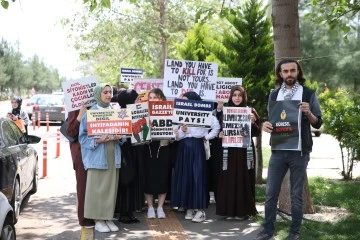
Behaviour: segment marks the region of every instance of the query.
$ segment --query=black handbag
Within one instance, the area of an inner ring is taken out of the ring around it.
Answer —
[[[121,167],[119,171],[119,182],[121,186],[126,186],[131,183],[134,179],[135,175],[135,167],[134,162],[131,156],[131,152],[130,147],[131,149],[131,144],[127,141],[121,145],[121,152],[122,150],[121,157]]]
[[[77,137],[75,138],[67,135],[66,131],[68,123],[67,119],[68,120],[67,118],[62,125],[61,124],[60,131],[64,137],[65,136],[70,142],[75,142],[79,139]]]

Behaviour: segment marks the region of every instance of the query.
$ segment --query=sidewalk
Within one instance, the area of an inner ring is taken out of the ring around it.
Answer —
[[[54,240],[61,239],[79,239],[80,233],[80,228],[77,222],[76,203],[75,176],[69,149],[69,143],[61,135],[61,154],[60,158],[55,158],[56,142],[56,129],[60,127],[52,127],[50,132],[46,133],[46,126],[42,126],[34,132],[31,126],[28,133],[40,136],[44,139],[48,139],[48,178],[39,180],[39,190],[35,195],[31,196],[29,201],[21,213],[19,221],[16,225],[17,239],[50,239]],[[233,220],[229,221],[215,214],[215,204],[211,204],[206,211],[207,219],[204,223],[195,223],[184,219],[184,214],[173,210],[169,206],[165,206],[166,219],[156,219],[150,220],[145,218],[147,212],[135,213],[141,223],[128,225],[114,221],[121,228],[118,233],[101,233],[95,232],[95,239],[241,239],[246,240],[253,239],[260,228],[259,224],[251,220],[241,221]],[[320,175],[333,178],[342,178],[339,174],[339,157],[336,143],[329,135],[323,135],[319,138],[314,138],[314,150],[309,164],[308,173],[310,177]],[[40,162],[40,176],[42,172],[42,142],[34,146],[38,151]],[[268,147],[268,140],[266,134],[263,139],[263,146]],[[258,206],[258,211],[263,211],[263,207]],[[322,145],[326,146],[326,149],[322,149]],[[268,172],[264,168],[264,175]]]

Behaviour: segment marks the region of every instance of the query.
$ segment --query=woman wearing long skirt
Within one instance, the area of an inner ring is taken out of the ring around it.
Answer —
[[[154,140],[145,146],[145,159],[144,163],[145,183],[144,190],[147,202],[148,207],[147,218],[155,218],[156,216],[161,219],[166,217],[163,207],[169,187],[168,182],[170,171],[169,172],[171,165],[169,155],[169,140]],[[148,97],[149,101],[165,101],[166,99],[161,89],[155,88],[150,91]],[[153,206],[154,195],[158,195],[158,205],[157,210],[155,215],[155,210]]]
[[[119,215],[119,221],[126,224],[138,223],[139,221],[133,214],[134,211],[140,211],[145,205],[144,192],[143,188],[144,182],[143,166],[144,156],[144,145],[132,146],[130,138],[127,138],[127,141],[122,145],[123,155],[126,159],[127,165],[127,170],[132,172],[132,179],[127,179],[126,183],[120,180],[125,179],[121,174],[126,174],[121,170],[120,176],[119,189],[115,211],[115,215]],[[132,104],[140,101],[138,94],[135,90],[131,89],[126,90],[121,90],[112,98],[112,102],[117,102],[121,108],[126,108],[126,104]]]
[[[255,202],[255,157],[252,139],[251,141],[252,151],[248,158],[247,148],[240,148],[230,147],[223,150],[228,152],[227,159],[227,168],[221,169],[219,177],[216,210],[216,215],[226,216],[228,220],[233,219],[237,219],[241,220],[257,214]],[[228,106],[237,107],[247,107],[247,96],[245,88],[241,86],[234,86],[231,90]],[[252,107],[251,120],[252,123],[251,128],[251,137],[258,136],[260,132],[260,120],[256,111]],[[223,138],[223,133],[219,132],[219,137]]]
[[[219,123],[215,116],[211,115],[211,130],[209,133],[209,129],[198,127],[188,127],[185,125],[181,126],[177,134],[176,140],[178,140],[178,148],[175,165],[172,186],[171,204],[176,207],[187,209],[185,219],[191,220],[194,222],[203,222],[206,218],[204,210],[208,207],[208,191],[207,180],[206,157],[205,153],[204,140],[213,139],[218,133],[220,129]],[[183,95],[183,99],[194,100],[201,100],[200,96],[194,92],[188,92]],[[198,210],[195,215],[195,209],[199,209]]]
[[[117,185],[118,181],[121,155],[120,142],[119,143],[120,136],[115,136],[105,135],[100,138],[88,137],[87,115],[84,115],[81,120],[79,134],[79,141],[80,141],[84,167],[87,171],[87,175],[84,210],[84,217],[86,218],[95,220],[95,230],[102,232],[118,231],[119,229],[112,221],[115,207],[117,192]],[[94,97],[96,101],[96,105],[92,106],[89,110],[100,110],[111,109],[110,102],[112,94],[111,85],[97,85],[94,90]]]

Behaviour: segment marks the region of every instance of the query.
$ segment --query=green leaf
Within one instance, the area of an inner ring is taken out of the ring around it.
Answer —
[[[111,3],[110,0],[101,0],[102,7],[103,6],[107,8],[110,8],[111,7]]]
[[[90,6],[90,11],[93,11],[97,6],[97,1],[96,0],[92,0]]]
[[[2,0],[1,3],[1,4],[4,9],[8,9],[9,3],[8,1],[4,0]]]

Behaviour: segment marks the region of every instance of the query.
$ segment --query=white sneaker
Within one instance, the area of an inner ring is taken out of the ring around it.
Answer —
[[[113,221],[109,220],[111,221],[106,221],[105,220],[106,224],[112,232],[116,232],[119,231],[119,228],[115,225]]]
[[[150,207],[149,209],[148,207],[147,218],[152,219],[156,217],[154,208],[152,207]]]
[[[100,220],[98,221],[96,221],[95,226],[95,230],[99,232],[104,233],[110,232],[110,230],[108,226],[105,222],[106,221]]]
[[[194,218],[195,211],[192,209],[188,209],[186,212],[185,219],[190,220]]]
[[[193,219],[191,220],[194,222],[199,222],[197,223],[203,222],[206,218],[205,212],[201,210],[200,210],[198,211],[197,211]]]
[[[167,217],[166,216],[162,207],[158,207],[157,210],[157,216],[159,219],[163,219]]]

